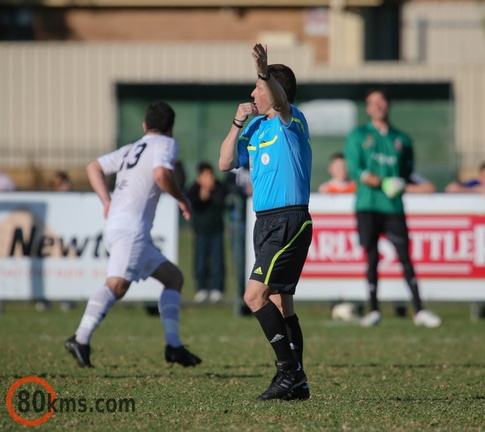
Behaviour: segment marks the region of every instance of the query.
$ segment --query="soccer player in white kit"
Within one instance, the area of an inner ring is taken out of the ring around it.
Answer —
[[[170,105],[158,100],[148,106],[143,125],[145,134],[140,140],[98,158],[87,166],[87,174],[92,187],[99,197],[104,207],[104,216],[107,220],[103,237],[109,256],[107,278],[103,286],[91,295],[76,333],[65,342],[65,347],[73,356],[80,367],[92,367],[90,360],[90,340],[93,333],[114,303],[125,295],[131,283],[151,276],[164,285],[159,301],[159,310],[166,338],[165,358],[168,363],[178,363],[186,367],[198,365],[202,360],[187,350],[179,339],[180,294],[183,284],[183,275],[179,268],[168,260],[153,244],[150,233],[160,195],[164,191],[176,199],[185,219],[189,220],[192,213],[191,205],[176,182],[173,171],[178,152],[177,143],[172,137],[175,114]],[[106,176],[115,173],[116,177],[115,187],[111,196],[106,181]]]

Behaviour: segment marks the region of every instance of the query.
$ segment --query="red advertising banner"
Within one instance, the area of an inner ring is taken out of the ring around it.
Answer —
[[[410,252],[418,278],[485,278],[485,215],[461,214],[447,215],[439,214],[407,214],[407,222],[410,234]],[[313,223],[313,239],[301,278],[363,277],[365,270],[365,260],[364,251],[359,244],[355,216],[351,214],[328,214],[312,213]],[[384,236],[379,241],[380,260],[379,265],[379,274],[383,277],[402,277],[402,271],[393,246]]]

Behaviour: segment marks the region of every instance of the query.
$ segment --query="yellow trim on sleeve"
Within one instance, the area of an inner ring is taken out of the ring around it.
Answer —
[[[305,133],[305,129],[304,125],[300,119],[292,117],[292,122],[295,122],[299,124],[301,128],[303,133]]]

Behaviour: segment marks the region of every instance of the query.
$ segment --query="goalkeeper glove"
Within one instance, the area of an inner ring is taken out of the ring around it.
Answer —
[[[399,177],[387,177],[382,180],[381,185],[381,189],[385,194],[387,196],[392,199],[396,197],[403,192],[405,186],[405,182],[403,178]]]

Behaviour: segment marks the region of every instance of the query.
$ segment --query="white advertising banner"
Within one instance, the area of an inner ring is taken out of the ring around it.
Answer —
[[[409,194],[404,197],[410,240],[410,252],[418,279],[423,300],[452,301],[485,301],[485,197],[480,194],[445,194],[413,195]],[[331,195],[312,194],[310,201],[310,211],[313,221],[313,239],[297,290],[295,299],[358,300],[363,300],[367,298],[365,253],[359,243],[354,212],[354,196],[350,194]],[[383,300],[407,300],[411,297],[402,274],[402,270],[393,246],[386,238],[382,237],[379,241],[380,260],[379,265],[379,298]],[[255,214],[248,207],[247,270],[249,276],[254,258],[252,243],[252,226]]]
[[[102,233],[105,222],[102,215],[102,206],[97,196],[93,193],[77,193],[45,192],[33,193],[11,192],[0,194],[0,300],[21,300],[45,298],[51,300],[80,300],[87,299],[91,293],[103,284],[106,274],[108,255],[103,245]],[[178,254],[178,206],[174,199],[164,193],[159,203],[152,233],[154,245],[173,262],[177,262]],[[125,298],[126,300],[147,301],[157,301],[162,287],[158,282],[149,279],[132,284]]]

